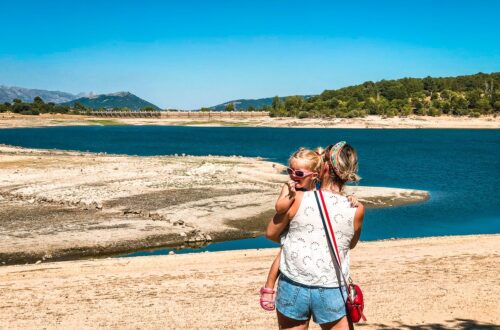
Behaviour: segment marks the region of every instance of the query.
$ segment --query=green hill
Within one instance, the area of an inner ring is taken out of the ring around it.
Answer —
[[[139,110],[145,107],[152,107],[153,109],[160,110],[160,108],[153,104],[142,99],[131,93],[127,92],[117,92],[119,93],[105,94],[98,95],[87,97],[83,97],[67,102],[61,104],[66,105],[72,107],[77,103],[78,103],[88,108],[95,109],[100,109],[127,108],[134,111]]]
[[[240,110],[256,109],[261,108],[265,106],[271,106],[273,101],[272,97],[267,98],[253,99],[241,99],[230,101],[210,107],[211,110],[216,111],[224,111],[226,106],[231,103],[235,105],[235,110],[239,111]],[[305,100],[313,96],[311,95],[307,95],[306,96],[302,96]],[[286,97],[279,98],[284,101]]]

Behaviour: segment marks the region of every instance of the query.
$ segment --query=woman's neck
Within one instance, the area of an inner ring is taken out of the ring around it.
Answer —
[[[336,183],[333,183],[329,182],[321,185],[321,189],[325,191],[329,191],[340,194],[342,190],[342,186]]]

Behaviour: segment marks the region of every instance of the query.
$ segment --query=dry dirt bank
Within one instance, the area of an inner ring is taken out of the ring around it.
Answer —
[[[60,262],[45,264],[0,267],[0,326],[7,329],[44,328],[74,329],[80,328],[143,329],[269,329],[277,328],[274,314],[261,310],[258,304],[258,294],[277,249],[266,249],[165,256]],[[500,235],[479,235],[360,243],[351,254],[351,270],[355,280],[361,284],[365,294],[368,322],[358,327],[364,329],[500,329],[500,307],[498,303],[500,260]]]
[[[262,234],[273,212],[274,201],[285,178],[282,165],[254,158],[232,157],[203,157],[185,156],[139,157],[47,150],[26,149],[0,145],[0,265],[113,254],[164,246],[179,246],[255,236]],[[357,196],[370,207],[383,207],[423,201],[428,198],[428,193],[422,191],[371,187],[356,187]]]
[[[269,118],[264,117],[243,119],[239,118],[229,118],[209,120],[199,119],[190,119],[181,118],[177,119],[163,118],[159,119],[137,118],[104,118],[75,115],[45,114],[38,116],[27,116],[3,112],[0,116],[0,128],[55,126],[84,125],[162,125],[217,126],[245,126],[268,127],[300,127],[323,128],[421,128],[444,128],[451,129],[455,128],[488,129],[500,129],[500,117],[486,116],[478,118],[443,116],[438,117],[418,116],[383,118],[379,116],[368,116],[364,118],[341,119],[343,118],[325,119]]]

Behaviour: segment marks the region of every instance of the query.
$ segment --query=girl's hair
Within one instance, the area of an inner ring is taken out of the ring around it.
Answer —
[[[308,168],[306,168],[312,172],[315,172],[319,174],[321,169],[322,163],[322,159],[321,154],[317,152],[306,148],[301,147],[296,151],[292,154],[289,160],[289,165],[293,159],[296,159],[305,160]]]
[[[331,180],[341,186],[348,182],[357,182],[362,179],[358,175],[358,159],[356,150],[350,145],[343,141],[333,145],[328,146],[323,152],[323,160],[328,164]]]

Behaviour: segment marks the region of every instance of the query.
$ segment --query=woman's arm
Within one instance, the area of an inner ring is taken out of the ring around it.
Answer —
[[[270,222],[267,227],[266,234],[266,238],[270,240],[275,242],[280,243],[280,236],[283,231],[287,227],[289,222],[288,213],[281,214],[277,212]]]
[[[356,211],[354,217],[354,235],[350,243],[350,249],[352,249],[355,247],[359,240],[361,233],[364,215],[364,206],[359,201],[356,208]]]

